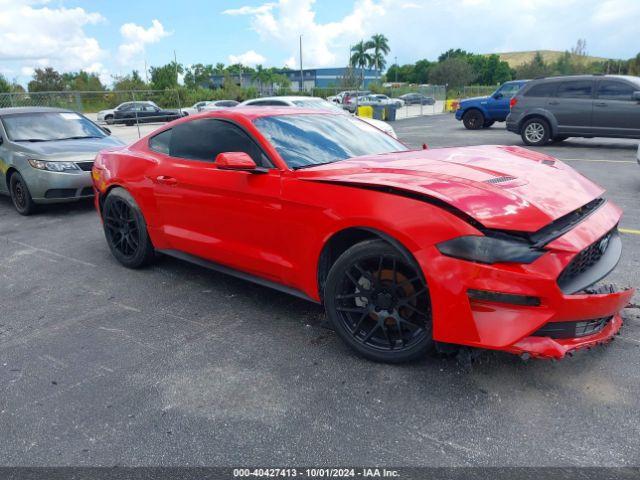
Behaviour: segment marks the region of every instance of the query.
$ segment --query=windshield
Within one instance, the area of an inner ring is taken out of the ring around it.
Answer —
[[[300,168],[329,163],[364,155],[378,154],[408,150],[406,146],[379,130],[358,119],[343,115],[323,115],[308,114],[304,115],[289,115],[262,117],[254,120],[254,124],[265,137],[272,144],[290,168]]]
[[[48,112],[44,113],[30,113],[12,114],[1,117],[6,132],[9,139],[15,142],[28,141],[50,141],[85,138],[102,138],[106,136],[105,132],[92,122],[76,113],[70,112]]]
[[[300,107],[311,109],[315,109],[337,111],[343,113],[344,110],[329,102],[324,100],[294,100],[293,102],[295,106]]]

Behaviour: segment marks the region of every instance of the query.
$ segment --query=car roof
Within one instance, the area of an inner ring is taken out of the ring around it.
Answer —
[[[562,75],[543,77],[537,78],[534,80],[543,81],[551,81],[574,80],[578,80],[605,79],[623,79],[638,82],[638,77],[631,76],[627,75],[620,75],[584,74],[579,75]]]
[[[176,123],[198,118],[226,118],[230,119],[239,118],[245,118],[251,121],[252,120],[263,117],[289,115],[305,115],[309,114],[318,115],[337,115],[342,116],[342,112],[334,112],[330,110],[311,109],[303,108],[294,108],[282,106],[239,106],[232,109],[211,110],[206,111],[177,120]]]
[[[60,108],[50,107],[9,107],[5,108],[0,108],[0,115],[18,114],[35,113],[68,113],[73,112],[72,110]]]
[[[263,97],[252,99],[246,100],[246,102],[253,101],[259,101],[266,100],[273,101],[271,100],[288,101],[293,102],[298,100],[318,100],[327,101],[319,97],[301,96],[272,96],[270,97]]]

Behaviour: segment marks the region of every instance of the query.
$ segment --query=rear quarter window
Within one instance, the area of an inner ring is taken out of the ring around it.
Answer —
[[[162,132],[154,136],[149,139],[149,145],[150,149],[163,154],[169,155],[170,151],[170,143],[172,134],[172,130],[170,129]]]

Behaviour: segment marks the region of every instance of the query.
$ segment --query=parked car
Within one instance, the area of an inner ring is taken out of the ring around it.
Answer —
[[[131,105],[135,105],[142,106],[149,105],[157,107],[157,105],[152,101],[142,101],[138,102],[126,102],[122,103],[113,109],[108,109],[99,111],[97,115],[97,121],[102,122],[109,124],[113,124],[114,116],[116,111],[121,109],[130,107]]]
[[[164,122],[172,121],[185,115],[178,110],[164,109],[153,105],[135,104],[131,104],[116,110],[114,113],[113,124],[124,124],[128,126],[134,125],[137,123]]]
[[[491,127],[496,121],[501,122],[505,121],[510,111],[510,100],[528,80],[507,81],[503,84],[494,92],[489,96],[485,96],[462,99],[459,104],[455,114],[456,119],[463,122],[465,128],[472,130]]]
[[[222,108],[231,108],[239,105],[239,102],[232,100],[219,100],[213,101],[207,103],[200,111],[205,111],[216,110]]]
[[[328,97],[327,100],[333,103],[342,104],[346,104],[352,97],[366,95],[372,93],[368,90],[350,90],[348,91],[343,91],[337,94],[336,96]]]
[[[613,75],[579,75],[575,76],[553,77],[534,80],[526,84],[511,100],[511,111],[506,120],[507,130],[521,135],[523,142],[527,145],[536,146],[545,145],[550,141],[559,142],[571,137],[599,137],[640,138],[640,77]]]
[[[321,98],[317,97],[295,96],[282,96],[278,97],[266,97],[255,99],[245,101],[238,105],[239,107],[250,106],[254,107],[259,106],[286,106],[302,108],[326,110],[338,113],[348,114],[344,109]],[[397,134],[391,125],[383,121],[375,119],[363,117],[358,117],[363,121],[383,131],[394,138],[397,138]]]
[[[436,100],[432,97],[424,95],[420,93],[408,93],[398,97],[408,105],[418,104],[425,105],[434,105]]]
[[[209,101],[199,101],[201,102],[197,102],[190,107],[186,107],[178,109],[183,116],[199,113],[207,104],[212,103]]]
[[[379,105],[383,106],[392,105],[396,107],[400,107],[404,105],[404,101],[400,99],[392,99],[385,95],[379,94],[370,94],[357,97],[351,96],[347,102],[342,107],[353,113],[356,111],[356,106],[375,105]]]
[[[379,99],[382,104],[387,105],[395,105],[396,107],[400,107],[404,106],[405,102],[402,99],[398,98],[390,98],[389,96],[382,94],[374,94],[370,96],[377,98],[378,99]]]
[[[0,193],[9,194],[16,209],[21,215],[28,215],[34,212],[38,204],[65,202],[94,196],[90,173],[96,153],[105,148],[122,146],[122,142],[109,136],[110,132],[94,123],[82,115],[69,110],[39,107],[0,108]]]
[[[162,127],[128,147],[99,153],[93,171],[97,210],[103,222],[106,242],[114,257],[125,267],[138,268],[153,261],[157,251],[323,304],[338,336],[359,354],[376,361],[399,362],[421,358],[439,342],[500,350],[531,357],[560,358],[577,350],[608,342],[621,328],[620,312],[634,296],[634,290],[591,286],[616,267],[622,248],[617,228],[622,211],[603,196],[604,190],[553,157],[517,147],[483,146],[412,151],[397,140],[350,116],[331,111],[276,107],[222,109],[182,119]]]

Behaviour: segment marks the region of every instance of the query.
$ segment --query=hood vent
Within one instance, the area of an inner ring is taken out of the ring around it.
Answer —
[[[493,184],[497,184],[512,181],[516,179],[516,177],[508,176],[502,176],[498,177],[495,177],[484,181],[484,183]]]

